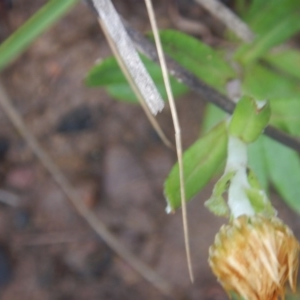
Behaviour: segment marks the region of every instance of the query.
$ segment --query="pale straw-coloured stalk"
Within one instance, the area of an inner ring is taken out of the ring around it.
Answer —
[[[194,281],[192,267],[189,240],[188,224],[187,219],[186,203],[185,188],[183,167],[181,135],[180,126],[174,99],[172,92],[168,74],[167,68],[163,51],[160,39],[154,11],[151,0],[145,0],[146,5],[152,29],[162,71],[165,86],[167,94],[173,120],[175,134],[176,148],[178,160],[180,181],[181,202],[182,206],[182,210],[183,224],[185,244],[187,259],[188,266],[190,278],[192,282]]]
[[[0,81],[0,106],[20,135],[26,142],[28,146],[37,157],[41,163],[53,178],[63,192],[74,206],[79,214],[82,216],[91,227],[102,239],[107,245],[144,278],[160,291],[160,292],[168,297],[172,296],[173,287],[164,279],[142,261],[133,253],[128,249],[107,229],[105,225],[98,217],[94,211],[89,209],[83,202],[80,196],[72,186],[69,181],[47,153],[42,148],[39,142],[26,125],[24,121],[18,112],[14,107],[4,88]]]

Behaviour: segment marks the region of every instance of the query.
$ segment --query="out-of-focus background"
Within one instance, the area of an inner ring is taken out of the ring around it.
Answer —
[[[157,136],[139,106],[118,102],[107,95],[103,89],[91,89],[84,86],[83,79],[96,60],[112,55],[95,17],[84,3],[79,3],[55,25],[34,42],[28,50],[2,73],[1,79],[12,101],[34,135],[71,182],[84,203],[97,215],[118,238],[142,260],[177,287],[178,299],[222,300],[227,298],[211,272],[207,263],[208,249],[218,229],[226,220],[215,217],[203,207],[203,202],[209,197],[213,184],[207,186],[188,206],[192,258],[195,277],[194,285],[190,283],[186,264],[181,217],[181,211],[171,216],[165,213],[166,203],[163,194],[163,182],[176,159],[175,153],[164,146]],[[167,299],[110,250],[77,213],[73,207],[13,127],[4,113],[0,111],[0,299],[11,300],[124,299]],[[175,28],[197,36],[211,45],[221,44],[223,26],[192,1],[154,1],[160,28]],[[184,148],[188,147],[199,136],[205,102],[192,92],[177,101],[179,116],[181,122]],[[48,1],[38,0],[23,1],[15,0],[11,9],[2,9],[0,17],[0,37],[2,41]],[[139,0],[119,0],[114,2],[118,11],[137,29],[144,33],[150,29],[144,2]],[[274,193],[271,197],[281,217],[294,229],[296,236],[300,237],[300,219],[278,199]],[[169,136],[173,138],[172,123],[168,107],[157,117]]]

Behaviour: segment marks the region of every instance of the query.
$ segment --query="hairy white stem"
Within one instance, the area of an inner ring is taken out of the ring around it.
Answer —
[[[236,218],[243,214],[250,215],[254,215],[255,213],[253,208],[245,191],[246,189],[250,187],[248,182],[246,170],[247,166],[247,145],[242,141],[236,137],[229,136],[228,147],[228,155],[227,160],[226,169],[225,173],[234,171],[236,173],[231,180],[230,186],[228,192],[228,205],[234,218]]]

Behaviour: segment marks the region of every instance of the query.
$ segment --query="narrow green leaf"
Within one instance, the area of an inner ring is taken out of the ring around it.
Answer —
[[[295,78],[300,79],[300,51],[299,51],[292,49],[282,49],[280,50],[272,51],[265,56],[264,59],[269,63],[281,71],[282,71],[288,75],[294,76]]]
[[[85,84],[90,87],[97,87],[101,86],[106,87],[109,94],[113,97],[119,100],[134,103],[139,103],[135,95],[122,72],[115,58],[114,57],[110,57],[92,67],[88,73],[85,79]],[[162,95],[163,99],[167,98],[166,92],[162,75],[160,67],[156,64],[144,56],[140,56],[146,68],[153,80],[157,88]],[[177,81],[172,77],[170,77],[171,86],[174,96],[177,97],[186,93],[188,89],[185,85]]]
[[[160,32],[160,35],[164,50],[172,58],[185,68],[210,85],[223,92],[225,91],[225,85],[228,80],[236,76],[234,71],[222,56],[215,50],[198,40],[181,32],[170,30],[165,30]]]
[[[300,193],[300,160],[298,154],[294,151],[271,139],[264,136],[263,141],[265,152],[268,172],[272,183],[283,199],[294,211],[300,213],[300,201],[299,197]]]
[[[192,145],[189,149],[184,152],[184,170],[186,194],[187,201],[197,194],[209,181],[215,173],[224,162],[226,157],[227,147],[227,131],[225,122],[223,122],[215,127]],[[179,175],[178,164],[175,164],[165,182],[164,189],[164,193],[168,203],[168,208],[173,211],[181,206]]]
[[[36,13],[23,25],[14,33],[6,40],[0,45],[0,71],[4,68],[14,59],[19,55],[41,34],[57,20],[65,13],[75,4],[77,3],[77,0],[51,0],[46,4]]]
[[[247,45],[243,45],[236,53],[236,58],[243,63],[247,64],[256,60],[264,54],[271,48],[285,41],[300,30],[299,16],[300,8],[300,2],[297,0],[273,0],[271,1],[263,1],[267,3],[259,3],[261,4],[256,6],[261,8],[255,11],[257,12],[245,18],[257,36],[253,43]]]

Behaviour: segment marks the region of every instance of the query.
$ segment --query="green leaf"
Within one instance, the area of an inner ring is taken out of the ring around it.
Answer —
[[[244,81],[242,87],[243,93],[252,95],[255,99],[268,99],[270,103],[272,115],[269,123],[293,135],[300,135],[300,120],[299,116],[300,110],[300,86],[298,80],[292,80],[289,78],[281,76],[279,74],[259,65],[254,65],[246,68]]]
[[[229,215],[229,208],[223,197],[223,195],[228,189],[232,178],[235,174],[237,172],[232,171],[231,172],[225,173],[217,182],[214,187],[212,195],[204,204],[206,208],[207,208],[214,214],[218,216],[223,216],[228,217]]]
[[[258,178],[258,180],[260,184],[263,188],[264,190],[268,190],[268,181],[267,164],[265,156],[265,152],[263,142],[263,136],[261,136],[260,138],[253,143],[251,143],[248,147],[248,160],[250,168],[252,169]]]
[[[255,174],[250,168],[247,175],[250,188],[246,188],[246,193],[250,201],[252,206],[257,214],[262,214],[266,216],[267,217],[275,216],[276,215],[276,211],[273,207],[264,190],[262,189],[258,179]]]
[[[223,57],[216,51],[200,41],[190,36],[180,32],[172,30],[165,30],[160,32],[160,35],[163,46],[165,52],[182,66],[204,81],[208,84],[223,92],[225,91],[225,84],[230,79],[236,77],[236,74]]]
[[[246,189],[246,193],[254,210],[256,214],[262,214],[267,217],[271,217],[276,215],[276,211],[273,207],[271,203],[268,199],[264,191],[257,189]]]
[[[298,154],[294,151],[271,139],[264,136],[263,141],[264,146],[268,172],[272,183],[283,199],[294,211],[300,213],[300,201],[299,197],[300,193],[300,160]]]
[[[252,22],[253,24],[253,19],[261,13],[261,12],[264,8],[264,6],[268,6],[269,3],[261,0],[252,0],[249,8],[245,12],[243,15],[243,19],[247,22],[248,25],[251,25]],[[252,30],[253,28],[254,30],[253,26],[252,24]],[[279,0],[274,0],[277,1]]]
[[[46,4],[36,13],[23,25],[6,40],[0,45],[0,71],[4,68],[27,48],[33,41],[56,21],[65,13],[75,4],[77,3],[77,0],[51,0]]]
[[[282,49],[280,50],[276,49],[276,51],[272,51],[265,56],[264,59],[273,66],[279,70],[282,71],[288,75],[294,76],[295,78],[300,79],[300,52],[296,50],[292,49]]]
[[[279,20],[282,20],[289,16],[294,12],[300,8],[300,2],[297,0],[274,0],[270,1],[260,0],[252,0],[251,5],[244,17],[244,18],[247,23],[252,29],[256,34],[260,35],[264,34],[268,32],[279,23]]]
[[[226,202],[223,197],[224,196],[212,196],[211,198],[206,201],[205,200],[204,206],[211,212],[217,216],[221,216],[228,217],[229,215],[229,208]]]
[[[139,104],[139,102],[136,96],[127,82],[123,84],[121,83],[119,84],[110,85],[106,87],[107,89],[108,94],[113,98],[118,100],[123,101],[130,103]],[[157,88],[159,91],[158,85]]]
[[[250,95],[257,99],[263,100],[264,99],[268,99],[271,101],[272,98],[292,97],[300,95],[300,91],[299,82],[291,80],[267,68],[257,64],[245,67],[244,79],[242,85],[242,90],[244,94]]]
[[[85,79],[85,84],[90,87],[97,87],[102,86],[106,87],[109,94],[113,97],[120,100],[135,103],[139,103],[135,95],[122,72],[115,58],[114,57],[110,57],[95,65],[92,69],[90,69]],[[153,80],[156,86],[164,99],[167,97],[163,79],[160,67],[156,64],[147,58],[141,55],[141,58]],[[172,77],[170,77],[170,80],[173,93],[175,97],[182,95],[188,91],[187,87],[181,83],[177,81]]]
[[[298,97],[289,97],[285,98],[273,99],[271,103],[272,115],[271,120],[271,124],[291,134],[296,136],[300,136],[300,93]]]
[[[116,84],[123,84],[127,83],[126,77],[123,74],[120,68],[116,59],[112,56],[111,56],[98,63],[91,68],[85,78],[85,83],[88,87],[92,87],[105,86]]]
[[[236,11],[238,15],[243,16],[249,9],[249,4],[247,0],[236,0],[235,2],[234,11]]]
[[[226,118],[226,113],[222,110],[216,106],[212,104],[208,103],[205,108],[204,117],[202,123],[202,132],[205,133],[218,124],[218,123]]]
[[[261,3],[262,9],[256,13],[258,15],[250,17],[250,25],[257,35],[257,36],[253,43],[242,46],[236,53],[236,58],[240,61],[245,64],[251,63],[259,58],[271,48],[285,41],[300,30],[299,14],[300,6],[300,2],[297,0],[271,0],[269,5]]]
[[[267,101],[259,102],[253,98],[248,96],[243,96],[238,102],[233,113],[229,126],[229,131],[230,135],[237,137],[246,143],[251,143],[255,141],[261,134],[268,123],[270,118],[271,113],[269,104]]]
[[[192,145],[189,149],[184,152],[183,161],[184,159],[184,171],[185,181],[186,197],[187,201],[197,194],[210,180],[215,173],[224,162],[226,157],[227,149],[227,131],[225,121],[215,127]],[[174,165],[174,166],[165,182],[164,189],[164,193],[168,203],[168,208],[173,211],[181,206],[180,191],[179,172],[178,163]]]

